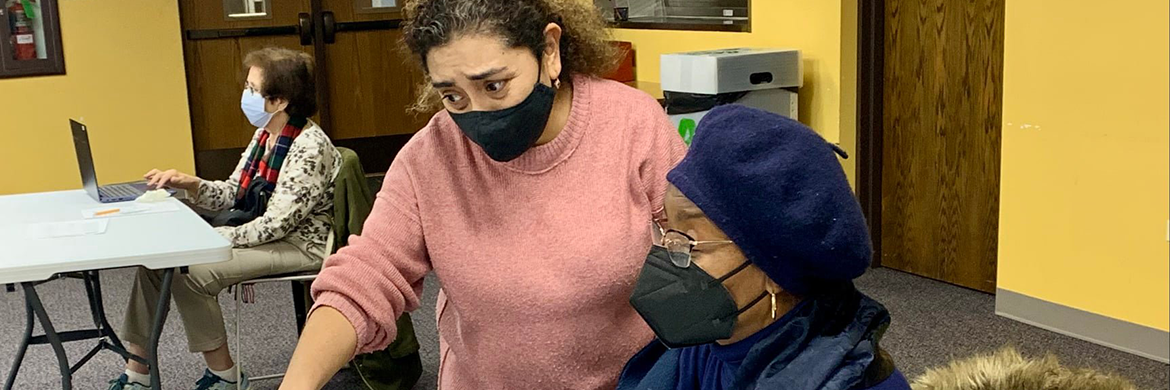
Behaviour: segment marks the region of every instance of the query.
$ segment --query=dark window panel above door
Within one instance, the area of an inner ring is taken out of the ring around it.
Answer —
[[[223,10],[225,20],[230,21],[250,20],[261,19],[271,19],[272,15],[269,9],[269,0],[223,0]]]
[[[746,32],[750,31],[750,0],[595,0],[595,3],[605,18],[620,28]]]
[[[310,0],[267,0],[262,4],[256,3],[251,10],[263,9],[263,15],[247,15],[249,8],[245,7],[245,0],[179,0],[181,26],[185,33],[194,30],[234,29],[247,28],[281,26],[294,26],[298,24],[300,13],[310,12]]]
[[[354,12],[368,14],[385,14],[390,13],[394,14],[395,19],[400,15],[402,4],[405,0],[353,0],[354,6]]]

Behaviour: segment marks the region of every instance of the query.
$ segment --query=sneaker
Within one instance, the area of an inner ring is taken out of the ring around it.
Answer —
[[[194,390],[249,390],[249,384],[247,376],[242,371],[240,374],[240,384],[220,377],[214,374],[209,370],[205,370],[204,376],[196,382],[197,387]]]
[[[110,385],[109,390],[150,390],[150,387],[136,382],[130,382],[127,375],[123,372],[117,379],[109,381]]]

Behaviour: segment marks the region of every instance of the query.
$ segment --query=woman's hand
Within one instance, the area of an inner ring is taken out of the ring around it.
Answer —
[[[153,189],[166,188],[182,189],[187,191],[192,194],[198,191],[199,184],[203,179],[171,169],[164,171],[154,169],[143,176],[148,181],[147,186]]]

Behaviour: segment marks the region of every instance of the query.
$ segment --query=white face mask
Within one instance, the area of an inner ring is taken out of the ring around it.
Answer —
[[[266,112],[265,105],[266,99],[249,88],[245,88],[241,97],[241,108],[251,124],[259,128],[265,127],[271,120],[275,113]]]

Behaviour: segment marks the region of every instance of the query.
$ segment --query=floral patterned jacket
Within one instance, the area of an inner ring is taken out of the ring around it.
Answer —
[[[286,240],[305,251],[322,259],[329,254],[328,241],[332,234],[332,212],[334,196],[334,181],[341,165],[341,156],[322,129],[310,121],[303,131],[293,142],[287,155],[271,198],[263,215],[248,223],[235,227],[216,227],[217,231],[231,242],[234,247],[251,247],[279,240]],[[239,186],[240,175],[250,150],[256,147],[258,140],[264,129],[258,129],[230,177],[221,181],[202,181],[192,202],[195,206],[214,211],[226,210],[234,205]]]

